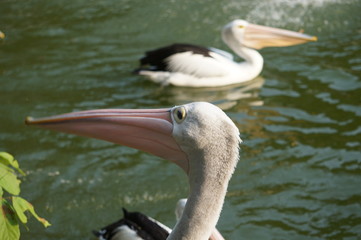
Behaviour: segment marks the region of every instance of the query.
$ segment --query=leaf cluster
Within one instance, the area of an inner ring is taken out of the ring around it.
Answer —
[[[20,192],[20,184],[21,182],[18,178],[18,174],[25,176],[25,174],[20,168],[17,160],[13,156],[8,153],[4,152],[0,152],[0,197],[1,201],[0,218],[0,239],[5,240],[15,240],[20,238],[20,234],[19,223],[27,224],[28,218],[25,212],[29,212],[33,216],[46,227],[50,226],[49,222],[43,218],[39,217],[35,211],[33,206],[29,202],[23,198],[19,196]]]

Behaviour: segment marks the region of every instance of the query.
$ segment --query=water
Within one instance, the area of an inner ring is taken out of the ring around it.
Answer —
[[[34,204],[39,214],[52,222],[52,227],[45,229],[33,219],[28,224],[30,230],[22,229],[22,239],[93,239],[90,232],[121,217],[121,207],[141,211],[171,226],[175,223],[173,210],[178,199],[186,196],[188,190],[184,174],[175,166],[148,154],[109,143],[24,126],[23,121],[26,116],[43,116],[79,110],[99,108],[145,108],[166,107],[193,101],[209,101],[222,107],[239,127],[244,143],[241,147],[241,160],[230,184],[224,208],[217,227],[227,239],[361,239],[361,191],[359,186],[361,169],[361,104],[361,29],[360,4],[359,0],[235,1],[204,2],[190,1],[91,1],[77,0],[51,1],[41,0],[19,1],[2,0],[0,4],[0,28],[7,36],[0,44],[0,111],[0,149],[14,154],[28,175],[23,179],[21,195]],[[249,84],[215,89],[193,89],[159,86],[130,73],[145,50],[175,42],[189,42],[229,50],[221,41],[219,31],[224,24],[235,18],[243,18],[255,23],[296,30],[304,29],[306,33],[318,36],[319,42],[285,48],[271,48],[260,51],[266,60],[262,75]]]

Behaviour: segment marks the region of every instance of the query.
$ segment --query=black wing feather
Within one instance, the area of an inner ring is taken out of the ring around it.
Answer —
[[[137,232],[138,236],[145,240],[166,240],[169,234],[167,231],[151,220],[143,214],[138,212],[129,212],[123,208],[124,217],[121,219],[105,227],[98,231],[93,231],[94,235],[98,237],[102,237],[104,239],[111,240],[113,236],[117,233],[119,227],[123,225],[127,225],[131,229]]]
[[[174,54],[185,52],[193,52],[194,54],[198,54],[202,55],[206,57],[211,57],[209,49],[205,47],[189,44],[176,43],[176,44],[169,45],[164,47],[149,51],[146,52],[144,57],[140,59],[140,63],[141,67],[147,66],[151,68],[147,69],[148,70],[159,71],[165,71],[169,70],[166,61],[164,60]]]

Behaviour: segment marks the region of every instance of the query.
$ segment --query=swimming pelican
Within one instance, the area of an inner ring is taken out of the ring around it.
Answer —
[[[27,124],[40,126],[49,129],[89,137],[97,138],[145,151],[173,162],[183,169],[188,177],[190,189],[188,199],[182,215],[169,236],[167,240],[182,239],[188,239],[207,240],[215,228],[221,212],[229,181],[233,173],[239,158],[239,144],[241,140],[239,136],[239,131],[235,125],[221,109],[209,103],[197,102],[166,109],[155,109],[141,110],[123,109],[93,110],[70,113],[44,118],[34,119],[29,116],[26,120]]]
[[[255,49],[260,49],[266,47],[279,47],[296,45],[311,41],[316,41],[318,37],[306,35],[302,33],[248,23],[247,21],[238,19],[231,22],[224,26],[222,30],[222,39],[236,54],[246,61],[239,63],[234,62],[232,55],[224,51],[213,48],[209,48],[188,44],[175,44],[161,48],[146,52],[145,56],[140,59],[140,68],[134,71],[138,74],[146,76],[152,81],[166,85],[170,85],[189,87],[216,87],[240,83],[252,80],[259,75],[263,67],[263,58]]]

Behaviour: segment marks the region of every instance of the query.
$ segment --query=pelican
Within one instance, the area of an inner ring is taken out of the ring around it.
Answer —
[[[209,103],[203,102],[196,102],[167,109],[145,109],[141,110],[127,109],[107,109],[83,111],[36,119],[28,117],[25,122],[30,125],[35,125],[49,129],[83,136],[96,138],[135,148],[171,161],[180,167],[188,175],[189,191],[188,199],[181,217],[169,235],[168,240],[188,239],[207,240],[215,228],[221,212],[229,181],[233,173],[239,158],[239,145],[241,141],[238,129],[228,116],[219,108]]]
[[[224,51],[213,48],[209,48],[188,44],[175,44],[146,52],[145,56],[140,59],[140,68],[134,71],[136,73],[145,76],[154,82],[164,85],[171,85],[187,87],[216,87],[246,82],[256,78],[260,73],[263,67],[263,57],[255,49],[259,50],[265,47],[280,47],[296,45],[311,41],[316,41],[317,37],[308,35],[298,32],[252,24],[244,20],[237,19],[224,26],[222,30],[222,39],[237,55],[246,61],[239,63],[233,61],[232,55]]]

